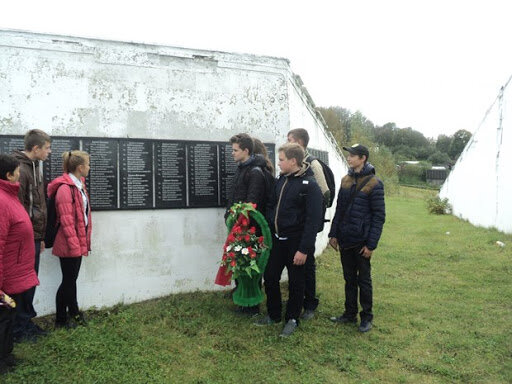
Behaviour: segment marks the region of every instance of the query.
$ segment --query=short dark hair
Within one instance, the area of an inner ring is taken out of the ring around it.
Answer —
[[[47,142],[51,143],[51,139],[49,135],[43,131],[39,129],[32,129],[25,134],[24,141],[25,151],[32,151],[34,146],[43,147]]]
[[[233,144],[238,144],[241,150],[243,150],[248,149],[249,155],[252,155],[254,151],[254,144],[253,140],[251,136],[245,133],[240,133],[236,135],[235,135],[230,138],[230,143]]]
[[[286,158],[289,159],[296,159],[297,164],[299,167],[301,166],[305,156],[304,148],[303,150],[302,146],[297,143],[286,143],[279,148],[278,152],[283,152]]]
[[[298,141],[302,141],[304,148],[307,148],[310,139],[307,130],[302,128],[295,128],[297,129],[293,129],[288,132],[287,136],[291,135]]]
[[[20,164],[19,160],[15,158],[16,157],[6,154],[0,154],[0,179],[5,180],[7,180],[7,173],[13,174],[16,169],[16,168],[20,166]]]

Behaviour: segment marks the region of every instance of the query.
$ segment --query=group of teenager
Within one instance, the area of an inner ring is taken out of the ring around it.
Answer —
[[[92,225],[89,200],[85,186],[85,178],[89,172],[89,154],[76,150],[63,153],[63,175],[55,179],[45,188],[43,177],[42,164],[51,153],[51,137],[41,130],[34,129],[27,132],[24,138],[24,149],[15,151],[11,154],[0,154],[0,374],[6,372],[17,364],[17,360],[12,353],[14,342],[34,341],[48,333],[31,320],[36,317],[33,302],[36,287],[39,283],[38,275],[40,254],[45,248],[45,238],[47,226],[47,197],[53,201],[57,218],[58,228],[52,249],[52,254],[58,256],[62,273],[62,280],[56,294],[56,309],[55,328],[71,328],[81,325],[87,325],[85,319],[78,307],[76,285],[82,259],[90,250]]]
[[[0,154],[0,373],[6,372],[17,364],[12,352],[14,342],[33,341],[47,333],[32,321],[36,314],[33,304],[35,288],[39,283],[38,277],[40,253],[45,249],[45,238],[47,223],[47,197],[53,203],[58,227],[52,248],[52,254],[59,257],[62,279],[56,294],[55,328],[72,328],[86,325],[86,319],[78,307],[76,283],[83,258],[91,250],[91,209],[84,181],[90,170],[89,153],[77,150],[63,153],[63,175],[55,179],[45,188],[43,179],[42,164],[51,152],[51,137],[43,131],[35,129],[27,132],[24,138],[24,149],[8,154]],[[316,292],[315,242],[317,234],[324,226],[325,201],[329,199],[330,193],[321,163],[307,152],[309,136],[305,129],[293,129],[288,134],[288,142],[278,149],[280,175],[275,179],[273,166],[262,141],[243,133],[234,136],[230,139],[233,158],[238,164],[228,198],[228,208],[236,202],[252,202],[266,217],[273,236],[273,246],[264,274],[267,314],[255,323],[261,327],[282,322],[281,274],[286,266],[289,280],[289,293],[284,319],[286,323],[280,335],[289,336],[296,330],[300,321],[313,319],[319,302]],[[358,293],[361,306],[359,331],[366,332],[372,328],[372,288],[370,259],[378,244],[385,219],[384,191],[382,182],[375,176],[375,168],[368,162],[369,152],[365,146],[357,144],[350,147],[343,147],[348,153],[349,172],[342,180],[335,213],[329,233],[329,244],[340,252],[345,282],[345,309],[342,315],[330,318],[335,323],[357,323]],[[259,306],[241,308],[240,312],[252,315],[259,313]]]
[[[229,214],[229,208],[236,202],[255,203],[257,208],[267,219],[272,235],[273,246],[263,275],[266,300],[267,313],[254,323],[258,326],[266,326],[279,323],[283,320],[280,281],[285,266],[288,274],[288,296],[284,317],[284,326],[280,335],[286,337],[293,335],[301,320],[313,320],[319,301],[316,292],[315,244],[317,233],[323,230],[325,209],[331,193],[321,163],[307,151],[309,135],[306,129],[298,128],[288,132],[287,142],[278,149],[279,176],[275,178],[271,163],[261,141],[245,133],[237,134],[230,139],[233,157],[238,165],[228,197],[228,204],[225,217]],[[335,213],[329,231],[329,244],[340,253],[345,283],[345,304],[343,314],[329,318],[333,323],[356,324],[358,313],[358,293],[361,306],[359,332],[369,332],[372,328],[373,314],[372,310],[373,298],[370,261],[373,252],[377,247],[385,220],[384,188],[382,181],[375,176],[375,169],[368,161],[369,149],[359,143],[349,147],[342,147],[347,153],[349,172],[342,179],[338,194]],[[237,311],[252,316],[259,314],[259,306],[237,308]]]

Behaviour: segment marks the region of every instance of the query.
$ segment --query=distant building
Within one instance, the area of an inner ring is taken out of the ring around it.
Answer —
[[[426,170],[426,179],[427,183],[435,185],[442,185],[446,179],[448,174],[448,173],[445,167],[439,166],[434,166],[430,169]]]

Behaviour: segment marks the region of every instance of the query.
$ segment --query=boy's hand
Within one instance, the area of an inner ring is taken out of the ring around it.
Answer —
[[[370,259],[372,255],[373,251],[368,249],[365,245],[361,250],[360,253],[362,256],[368,259]]]
[[[293,262],[294,265],[303,265],[305,262],[307,258],[307,254],[305,254],[299,251],[297,251],[294,257]]]
[[[333,238],[335,237],[329,239],[329,245],[334,248],[337,252],[338,250],[338,245],[337,238]]]

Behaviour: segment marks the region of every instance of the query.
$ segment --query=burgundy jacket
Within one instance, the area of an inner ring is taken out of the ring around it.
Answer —
[[[57,220],[60,224],[53,246],[52,254],[61,257],[74,257],[87,256],[91,248],[91,236],[92,224],[89,204],[88,223],[86,228],[84,216],[83,201],[81,193],[68,174],[63,174],[62,176],[55,179],[48,185],[48,197],[55,196],[55,203],[57,215]],[[82,181],[85,191],[85,181],[82,177]]]
[[[35,249],[32,223],[25,209],[18,199],[19,183],[13,184],[5,180],[0,180],[0,289],[9,295],[21,293],[39,284],[39,281],[34,269],[35,261]]]

